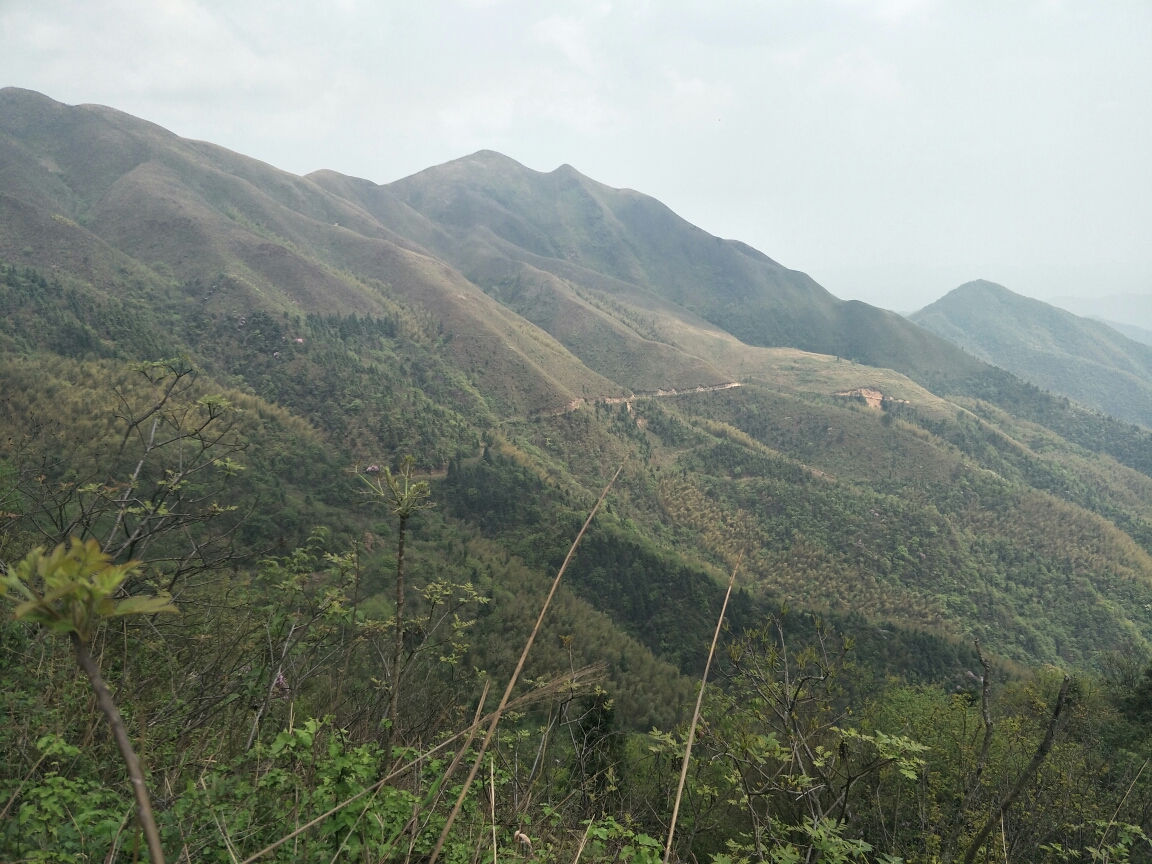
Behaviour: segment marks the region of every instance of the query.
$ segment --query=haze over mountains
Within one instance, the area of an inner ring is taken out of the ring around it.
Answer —
[[[400,296],[434,314],[454,337],[454,353],[469,370],[484,370],[484,386],[509,410],[543,410],[583,397],[722,383],[755,372],[773,359],[749,346],[794,347],[931,377],[975,367],[960,353],[889,311],[837,300],[801,272],[791,271],[743,244],[710,236],[643,194],[598,185],[567,166],[542,175],[492,152],[481,152],[384,187],[323,171],[302,179],[203,142],[185,141],[143,121],[97,106],[69,108],[27,91],[7,89],[0,98],[6,231],[0,243],[0,257],[73,271],[87,280],[124,265],[119,255],[206,291],[205,308],[241,312],[256,308],[380,314],[380,295],[347,276],[385,281]]]
[[[66,106],[35,92],[0,90],[0,260],[6,265],[0,394],[13,441],[54,410],[64,428],[113,397],[107,389],[136,362],[186,353],[258,423],[250,434],[263,503],[244,527],[252,544],[297,536],[313,524],[359,525],[346,468],[413,453],[423,469],[447,475],[436,490],[444,509],[426,522],[422,543],[485,542],[486,591],[517,596],[564,557],[557,545],[617,464],[627,463],[612,511],[589,537],[571,572],[570,621],[587,629],[580,662],[608,658],[630,723],[663,722],[650,694],[682,691],[677,672],[696,668],[722,593],[715,579],[746,548],[744,610],[779,602],[849,618],[882,663],[917,665],[925,678],[954,672],[973,633],[999,654],[1024,662],[1088,663],[1096,651],[1152,636],[1152,437],[1143,429],[1051,396],[900,315],[834,297],[808,277],[737,241],[712,236],[641,193],[603,186],[567,166],[542,174],[486,150],[384,186],[322,170],[303,178],[102,106]],[[501,663],[509,620],[495,615],[476,636],[483,662]],[[1102,341],[1098,368],[1124,359]],[[879,622],[898,635],[890,645],[871,628]],[[447,565],[428,552],[428,572]]]
[[[980,272],[1035,296],[1152,289],[1151,188],[1152,5],[1028,3],[997,24],[997,8],[921,2],[537,4],[508,2],[267,4],[213,2],[57,4],[11,0],[0,10],[0,366],[0,862],[506,864],[886,864],[1152,862],[1152,350],[1091,316],[1143,337],[1137,297],[1066,312],[981,281],[944,293]]]
[[[997,284],[976,280],[956,288],[941,299],[910,316],[913,321],[960,346],[977,357],[1008,370],[1044,388],[1066,395],[1082,404],[1146,426],[1152,426],[1152,347],[1119,333],[1114,325],[1081,317],[1042,302],[1016,294]]]
[[[1060,296],[1050,299],[1051,304],[1081,316],[1102,320],[1114,326],[1135,327],[1152,332],[1152,294],[1144,293],[1121,293],[1095,297],[1073,296]]]
[[[1152,345],[1152,331],[1139,326],[1119,322],[1093,316],[1086,316],[1105,324],[1133,340],[1148,345]]]

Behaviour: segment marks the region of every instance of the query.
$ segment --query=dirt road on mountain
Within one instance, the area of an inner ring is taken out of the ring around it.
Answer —
[[[597,404],[627,404],[631,411],[631,404],[634,400],[644,398],[664,398],[692,394],[720,391],[741,387],[741,382],[730,382],[718,385],[702,386],[694,388],[658,390],[653,392],[636,393],[629,396],[613,397],[599,397],[588,400],[581,397],[574,400],[558,410],[541,412],[541,416],[558,416],[576,410],[584,405]]]

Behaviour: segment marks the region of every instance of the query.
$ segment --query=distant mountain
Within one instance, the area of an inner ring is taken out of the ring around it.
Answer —
[[[1152,331],[1139,326],[1119,322],[1096,316],[1085,316],[1105,324],[1133,340],[1148,345],[1152,345]]]
[[[1120,293],[1096,297],[1072,296],[1060,296],[1049,299],[1051,304],[1081,316],[1113,322],[1122,322],[1127,326],[1134,326],[1152,331],[1152,293]]]
[[[988,362],[1008,370],[1040,386],[1110,414],[1152,427],[1152,347],[1129,338],[1107,324],[1078,316],[1045,303],[1013,293],[1002,286],[982,280],[967,283],[911,316],[912,320]]]

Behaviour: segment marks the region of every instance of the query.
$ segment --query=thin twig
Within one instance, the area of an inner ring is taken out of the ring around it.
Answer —
[[[711,644],[686,742],[686,747],[670,824],[664,857],[664,864],[668,864],[671,853],[678,814],[689,765],[690,756],[702,704],[707,677],[724,619],[730,596],[743,553],[741,552],[731,575]]]
[[[440,780],[435,791],[437,801],[440,792],[446,786],[464,754],[470,746],[479,723],[490,685],[490,681],[486,679],[480,698],[467,738]],[[371,798],[348,831],[330,862],[334,864],[346,845],[352,834],[365,814],[371,807],[383,786],[377,787]],[[416,803],[416,811],[408,824],[415,828],[419,812],[419,803]],[[433,810],[437,802],[432,801]]]
[[[105,864],[112,864],[118,854],[120,843],[120,836],[127,821],[132,812],[132,805],[126,811],[124,816],[121,821],[114,836],[112,845],[105,860]]]
[[[7,816],[9,808],[18,797],[25,785],[32,775],[49,754],[46,750],[32,767],[16,789],[12,794],[2,811],[0,811],[0,822]]]
[[[269,688],[264,701],[255,716],[252,729],[249,734],[245,747],[245,752],[250,750],[259,732],[259,725],[264,713],[268,708],[278,680],[282,674],[285,660],[290,647],[293,634],[297,627],[294,619],[285,640],[279,665],[276,672],[271,678]]]
[[[1129,786],[1121,801],[1118,805],[1096,849],[1098,854],[1101,850],[1108,835],[1116,821],[1120,811],[1139,778],[1148,764],[1149,759],[1146,759],[1141,768]]]
[[[980,780],[985,769],[994,737],[994,723],[991,716],[989,695],[992,678],[992,672],[990,664],[983,654],[979,638],[974,643],[976,653],[984,671],[981,681],[981,714],[984,727],[984,734],[980,752],[972,773],[968,779],[961,803],[954,814],[944,847],[943,859],[946,864],[951,861],[955,853],[955,846],[963,827],[964,816],[971,806],[980,788]]]
[[[430,794],[431,805],[425,808],[430,812],[422,827],[415,828],[417,836],[426,830],[436,808],[456,769],[471,746],[480,723],[481,713],[489,691],[490,679],[487,679],[483,688],[472,725],[469,729],[468,736],[436,787],[434,799]]]
[[[562,577],[588,527],[623,469],[623,462],[606,486],[574,541],[555,578],[533,629],[530,634],[498,707],[494,714],[487,733],[463,787],[429,859],[428,864],[435,864],[470,787],[475,778],[485,753],[494,736],[500,720],[526,661],[529,652],[540,629],[545,615],[558,588]]]
[[[588,840],[593,823],[593,820],[589,820],[587,828],[582,838],[573,861],[573,864],[579,864],[580,857]]]
[[[492,829],[493,851],[493,864],[497,864],[497,831],[495,809],[494,758],[489,756],[490,768],[490,789]]]

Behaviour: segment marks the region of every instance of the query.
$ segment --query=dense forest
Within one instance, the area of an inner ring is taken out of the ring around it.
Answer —
[[[242,861],[288,836],[259,860],[429,860],[474,861],[493,855],[529,860],[654,861],[663,856],[673,806],[679,806],[672,855],[702,861],[1145,860],[1152,791],[1146,771],[1152,680],[1146,673],[1148,496],[1144,475],[983,400],[957,396],[953,413],[898,403],[878,411],[858,402],[767,386],[604,404],[562,414],[502,419],[444,358],[443,337],[402,308],[389,318],[251,315],[242,320],[134,314],[29,268],[3,265],[3,554],[15,616],[3,622],[2,841],[6,860],[146,860],[150,853],[119,747],[76,652],[81,637],[141,766],[161,847],[169,860]],[[559,568],[608,477],[625,465],[577,549],[486,748],[486,732]],[[740,561],[687,762],[683,762],[693,703],[730,572]],[[1038,409],[1074,419],[1078,410],[1036,392]]]

